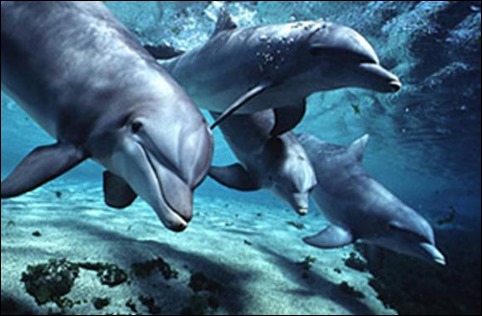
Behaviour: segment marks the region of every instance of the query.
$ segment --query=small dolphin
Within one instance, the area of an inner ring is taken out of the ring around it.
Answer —
[[[1,186],[1,198],[11,198],[32,190],[70,170],[88,158],[92,158],[109,170],[104,175],[105,200],[108,205],[120,208],[129,206],[138,195],[154,208],[157,214],[166,227],[175,231],[183,231],[192,217],[192,191],[206,177],[210,167],[213,150],[212,135],[206,122],[199,111],[182,89],[158,64],[100,1],[49,1],[45,2],[23,1],[1,1],[1,87],[44,129],[59,142],[53,145],[37,148],[25,158]]]
[[[369,244],[389,249],[404,254],[440,264],[445,265],[444,255],[436,248],[433,229],[424,218],[402,202],[384,187],[373,179],[361,166],[365,148],[369,139],[368,135],[361,138],[348,147],[337,146],[322,141],[313,136],[299,134],[298,139],[305,149],[314,166],[317,177],[318,184],[313,191],[313,195],[317,203],[331,224],[317,235],[303,239],[307,244],[321,248],[333,248],[345,246],[359,240],[363,241]]]
[[[147,47],[154,57],[180,56],[161,63],[185,89],[199,107],[218,113],[223,113],[212,127],[215,127],[231,114],[248,114],[267,109],[275,109],[276,123],[271,132],[272,135],[280,135],[293,129],[301,120],[305,114],[307,97],[316,92],[332,90],[348,87],[358,87],[386,93],[398,92],[401,87],[401,82],[396,76],[382,67],[378,57],[371,45],[358,33],[351,28],[323,21],[313,21],[255,27],[238,28],[226,11],[222,10],[213,36],[205,45],[183,54],[174,52],[173,47]]]
[[[275,124],[274,110],[266,110],[250,115],[235,115],[230,117],[220,127],[227,142],[240,162],[228,167],[212,167],[209,175],[218,182],[231,188],[243,191],[252,191],[264,188],[270,189],[277,195],[290,204],[298,214],[304,215],[308,212],[309,194],[316,184],[316,177],[311,163],[305,151],[294,135],[288,133],[280,136],[271,136],[270,132]],[[220,115],[212,113],[214,119]]]

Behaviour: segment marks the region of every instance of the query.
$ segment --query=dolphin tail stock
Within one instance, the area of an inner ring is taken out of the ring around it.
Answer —
[[[249,173],[242,165],[238,164],[234,164],[227,167],[211,167],[209,172],[209,176],[217,182],[223,185],[236,190],[243,191],[254,191],[259,190],[261,186]]]
[[[33,190],[50,181],[58,177],[77,166],[88,158],[88,154],[83,149],[71,144],[61,143],[37,148],[30,153],[1,184],[1,198],[12,198]]]
[[[271,83],[262,83],[253,88],[244,94],[237,100],[223,113],[219,116],[215,122],[211,127],[212,131],[219,125],[225,121],[225,120],[236,112],[244,106],[250,101],[264,92],[268,89],[274,85]]]

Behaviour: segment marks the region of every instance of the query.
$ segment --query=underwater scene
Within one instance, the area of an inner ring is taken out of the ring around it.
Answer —
[[[55,1],[41,2],[1,1],[1,315],[481,315],[481,1]]]

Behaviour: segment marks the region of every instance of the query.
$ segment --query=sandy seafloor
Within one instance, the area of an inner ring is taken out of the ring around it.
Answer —
[[[99,284],[94,272],[81,271],[68,298],[85,302],[65,311],[66,314],[133,314],[125,303],[132,298],[140,315],[149,312],[138,300],[141,295],[154,298],[164,315],[178,315],[189,303],[194,293],[188,285],[192,274],[200,271],[223,288],[217,295],[220,307],[206,313],[221,314],[282,314],[286,315],[395,314],[393,310],[386,309],[368,283],[370,275],[350,269],[344,265],[343,259],[348,257],[352,247],[337,250],[323,251],[309,247],[302,242],[301,238],[322,228],[321,217],[317,223],[304,222],[306,229],[301,231],[287,224],[289,220],[298,221],[296,214],[286,209],[277,211],[258,205],[244,204],[243,199],[231,200],[196,196],[194,218],[188,230],[180,234],[171,233],[164,228],[153,211],[145,204],[139,201],[126,210],[114,210],[103,205],[101,190],[90,185],[66,187],[56,183],[14,200],[1,200],[1,280],[2,300],[8,298],[34,314],[44,314],[55,305],[49,303],[39,307],[25,289],[20,277],[28,265],[45,263],[52,258],[66,258],[73,262],[85,261],[114,263],[129,272],[130,282],[113,288]],[[130,268],[133,263],[146,261],[161,257],[179,272],[179,278],[166,281],[158,271],[142,281],[131,274]],[[343,292],[338,285],[344,281],[365,294],[365,298],[358,299]],[[309,255],[317,258],[307,279],[303,278],[303,269],[298,263]],[[96,310],[91,302],[94,297],[110,297],[112,303],[102,310]],[[62,191],[62,198],[57,198],[54,193],[57,185]],[[33,237],[32,232],[41,232],[41,237]]]

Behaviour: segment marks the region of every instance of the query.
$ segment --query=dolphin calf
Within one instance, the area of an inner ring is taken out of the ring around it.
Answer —
[[[303,134],[298,136],[299,141],[304,147],[314,166],[317,177],[318,183],[313,191],[313,195],[317,203],[331,224],[317,235],[303,239],[307,244],[321,248],[333,248],[345,246],[359,240],[363,241],[371,245],[389,249],[400,253],[443,265],[445,261],[444,255],[436,248],[433,229],[425,219],[401,201],[368,174],[361,166],[365,148],[369,139],[368,134],[347,147],[330,144],[320,140],[313,136]]]
[[[316,177],[311,163],[305,151],[294,135],[289,133],[279,136],[271,136],[270,132],[275,124],[274,110],[266,110],[254,114],[230,116],[220,127],[228,144],[240,162],[227,167],[212,167],[209,174],[214,179],[220,183],[231,188],[243,191],[252,191],[264,188],[269,189],[278,196],[290,204],[298,214],[304,215],[308,212],[309,194],[316,184]],[[212,113],[214,119],[220,115]]]
[[[293,129],[301,120],[305,114],[307,97],[316,92],[331,90],[347,87],[358,87],[386,93],[397,92],[401,87],[401,82],[396,76],[382,67],[374,49],[362,36],[351,28],[320,20],[254,27],[238,28],[226,10],[222,10],[213,35],[209,41],[200,47],[183,54],[171,47],[147,46],[148,50],[156,57],[163,58],[179,56],[161,63],[185,89],[200,107],[220,114],[213,128],[231,114],[248,114],[271,108],[275,109],[276,123],[271,132],[272,135],[280,135]]]
[[[56,144],[38,148],[31,152],[1,184],[1,198],[14,197],[34,189],[66,172],[90,157],[107,169],[104,178],[105,201],[108,205],[119,208],[128,207],[138,195],[150,205],[167,228],[176,231],[184,230],[192,217],[192,192],[206,177],[210,167],[213,150],[212,135],[204,118],[181,87],[158,64],[100,1],[1,1],[1,86],[44,130],[57,140]]]

